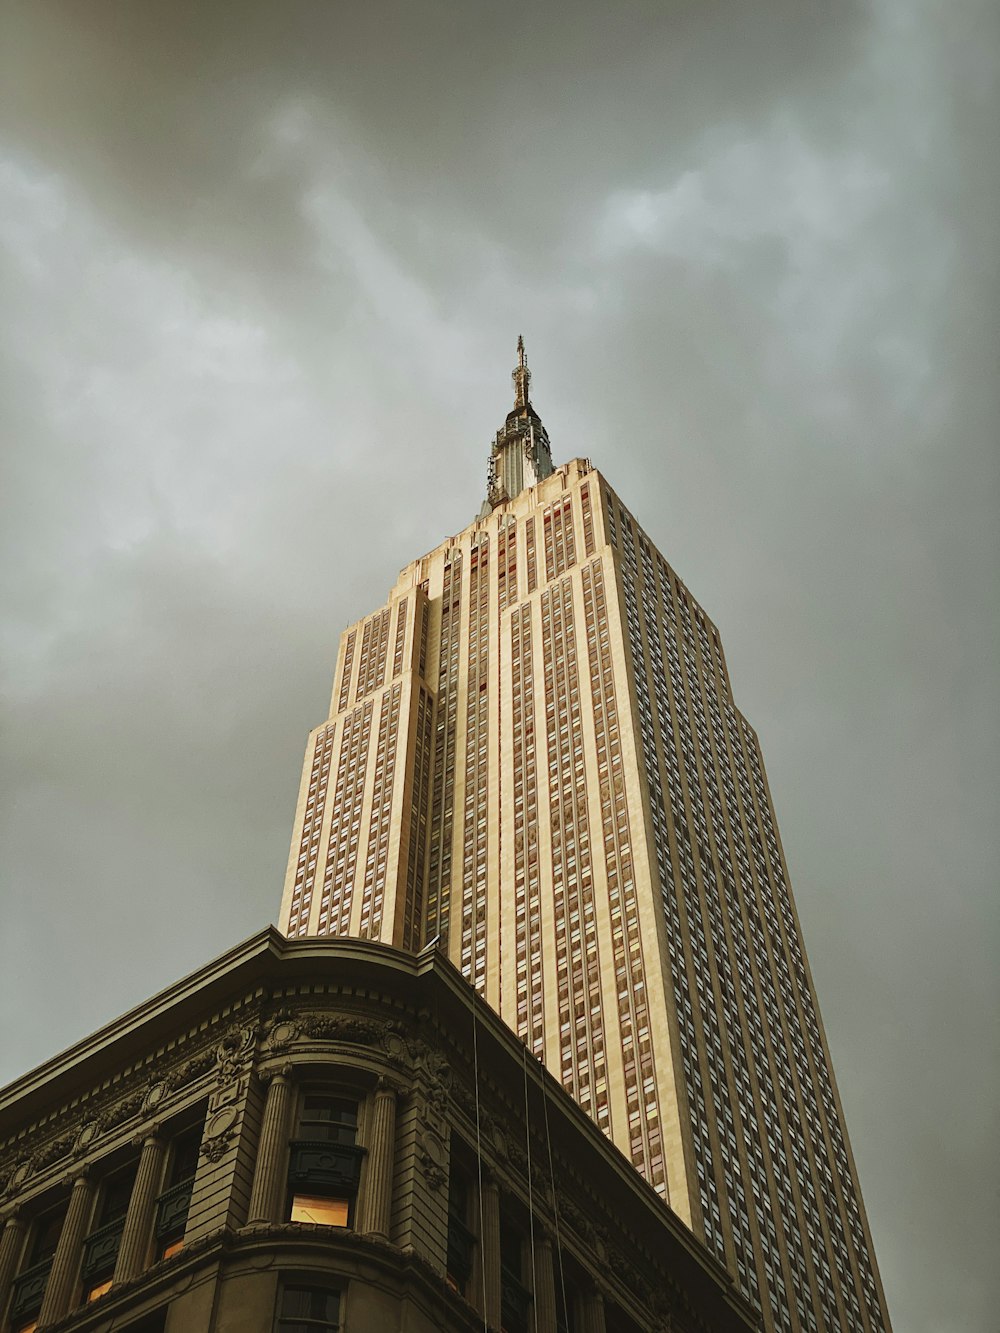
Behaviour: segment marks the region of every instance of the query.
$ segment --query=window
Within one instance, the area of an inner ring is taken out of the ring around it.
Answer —
[[[279,1293],[278,1309],[275,1328],[277,1333],[337,1333],[340,1328],[340,1292],[323,1287],[287,1284],[283,1286]]]
[[[290,1216],[290,1220],[330,1226],[346,1227],[349,1225],[350,1199],[307,1194],[298,1192],[293,1194]]]
[[[323,1092],[306,1090],[302,1096],[298,1125],[298,1137],[292,1141],[289,1172],[290,1201],[289,1216],[291,1221],[338,1227],[353,1226],[353,1212],[364,1149],[356,1145],[358,1104],[356,1100]]]
[[[448,1217],[447,1280],[449,1285],[460,1294],[465,1295],[472,1270],[475,1238],[468,1226],[470,1190],[468,1174],[452,1161],[449,1180]]]
[[[51,1261],[54,1256],[62,1228],[65,1207],[61,1207],[42,1215],[35,1224],[28,1267]]]
[[[102,1184],[95,1228],[83,1242],[83,1256],[81,1271],[84,1287],[84,1300],[89,1302],[97,1299],[109,1290],[130,1201],[137,1163],[133,1161],[106,1177]]]
[[[14,1328],[18,1332],[34,1330],[36,1316],[41,1304],[62,1227],[66,1209],[64,1206],[41,1214],[34,1223],[25,1262],[14,1282],[9,1314]]]
[[[170,1160],[164,1190],[156,1200],[155,1253],[157,1260],[171,1257],[183,1248],[183,1240],[198,1161],[203,1126],[200,1120],[197,1124],[176,1134],[170,1146]]]
[[[519,1228],[512,1223],[503,1210],[500,1221],[501,1293],[501,1333],[528,1333],[531,1295],[523,1282],[524,1268],[524,1237]]]
[[[356,1142],[357,1124],[357,1101],[321,1094],[308,1092],[304,1094],[299,1124],[300,1137],[314,1142],[325,1141],[352,1145]]]

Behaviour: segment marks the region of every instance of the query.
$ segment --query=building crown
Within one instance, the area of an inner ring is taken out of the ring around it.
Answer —
[[[482,510],[483,516],[516,497],[521,491],[551,475],[553,468],[548,435],[529,397],[531,373],[528,367],[523,336],[518,336],[517,361],[512,374],[515,396],[514,406],[507,416],[503,428],[498,431],[492,446],[488,467],[487,498]]]

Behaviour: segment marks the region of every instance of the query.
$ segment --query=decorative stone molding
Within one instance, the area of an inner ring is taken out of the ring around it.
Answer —
[[[225,1033],[215,1050],[217,1071],[216,1082],[218,1086],[223,1086],[237,1078],[253,1055],[258,1029],[258,1024],[235,1025]]]
[[[399,1067],[408,1069],[412,1068],[414,1062],[410,1047],[399,1030],[395,1026],[390,1024],[383,1040],[383,1047],[390,1060]]]
[[[161,1079],[151,1083],[144,1097],[142,1108],[143,1112],[148,1114],[157,1108],[168,1094],[169,1088],[166,1079]]]
[[[96,1089],[78,1105],[64,1110],[43,1127],[30,1127],[30,1141],[38,1145],[30,1154],[12,1143],[8,1154],[0,1159],[0,1181],[7,1177],[0,1194],[0,1202],[23,1189],[34,1178],[65,1158],[79,1157],[99,1147],[101,1139],[138,1116],[154,1109],[161,1113],[171,1099],[213,1070],[217,1070],[217,1088],[225,1087],[253,1055],[257,1032],[256,1023],[235,1023],[219,1038],[218,1026],[189,1035],[150,1066],[132,1068],[112,1089]],[[245,1011],[248,1018],[254,1013],[249,1005]]]
[[[235,1106],[227,1106],[210,1115],[206,1123],[200,1153],[211,1162],[217,1162],[224,1156],[236,1134],[241,1115]]]
[[[435,1191],[439,1191],[447,1184],[448,1176],[447,1168],[448,1158],[448,1150],[445,1140],[432,1128],[426,1128],[418,1134],[419,1158],[428,1187]]]
[[[144,1127],[136,1132],[130,1140],[131,1146],[141,1149],[148,1141],[162,1141],[162,1126],[159,1122],[151,1121]]]
[[[33,1163],[31,1157],[22,1157],[13,1163],[6,1180],[0,1192],[0,1202],[13,1197],[18,1194],[30,1176],[33,1168]]]
[[[163,1084],[167,1092],[176,1092],[194,1082],[213,1068],[216,1062],[216,1056],[213,1048],[209,1047],[179,1065],[167,1074]]]
[[[568,1225],[584,1240],[587,1245],[595,1245],[597,1238],[595,1228],[589,1216],[571,1196],[560,1192],[559,1199],[559,1210],[560,1222]]]
[[[400,1033],[402,1025],[369,1019],[360,1016],[313,1012],[299,1016],[298,1023],[301,1035],[311,1039],[367,1045],[384,1045],[389,1033]]]
[[[67,1134],[50,1141],[46,1146],[30,1156],[29,1160],[33,1174],[43,1168],[68,1156],[72,1148],[75,1136],[71,1134]]]
[[[260,1082],[266,1085],[271,1082],[274,1078],[279,1077],[286,1079],[290,1079],[294,1072],[294,1066],[290,1063],[285,1063],[279,1067],[261,1070],[257,1070],[257,1076]]]
[[[286,1008],[279,1008],[263,1021],[261,1032],[261,1051],[266,1054],[278,1054],[288,1049],[301,1033],[293,1010]]]

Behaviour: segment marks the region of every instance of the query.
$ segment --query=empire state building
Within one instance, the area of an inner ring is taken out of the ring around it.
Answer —
[[[779,1330],[889,1330],[888,1316],[755,731],[734,704],[720,633],[602,475],[580,457],[554,468],[548,436],[529,396],[530,373],[519,341],[514,404],[491,447],[486,501],[477,519],[402,570],[384,605],[342,634],[328,717],[309,736],[279,925],[288,937],[354,935],[415,952],[433,941],[762,1308],[766,1327]]]

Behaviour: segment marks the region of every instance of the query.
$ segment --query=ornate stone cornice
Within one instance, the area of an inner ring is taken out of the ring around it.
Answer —
[[[256,1042],[256,1023],[245,1021],[231,1024],[221,1032],[218,1023],[204,1032],[191,1033],[173,1049],[126,1072],[111,1088],[98,1088],[12,1142],[0,1160],[0,1203],[41,1182],[51,1169],[64,1161],[85,1158],[100,1150],[104,1142],[122,1127],[155,1111],[162,1118],[183,1095],[200,1083],[209,1091],[222,1095],[252,1059]],[[132,1136],[143,1131],[137,1124]]]

